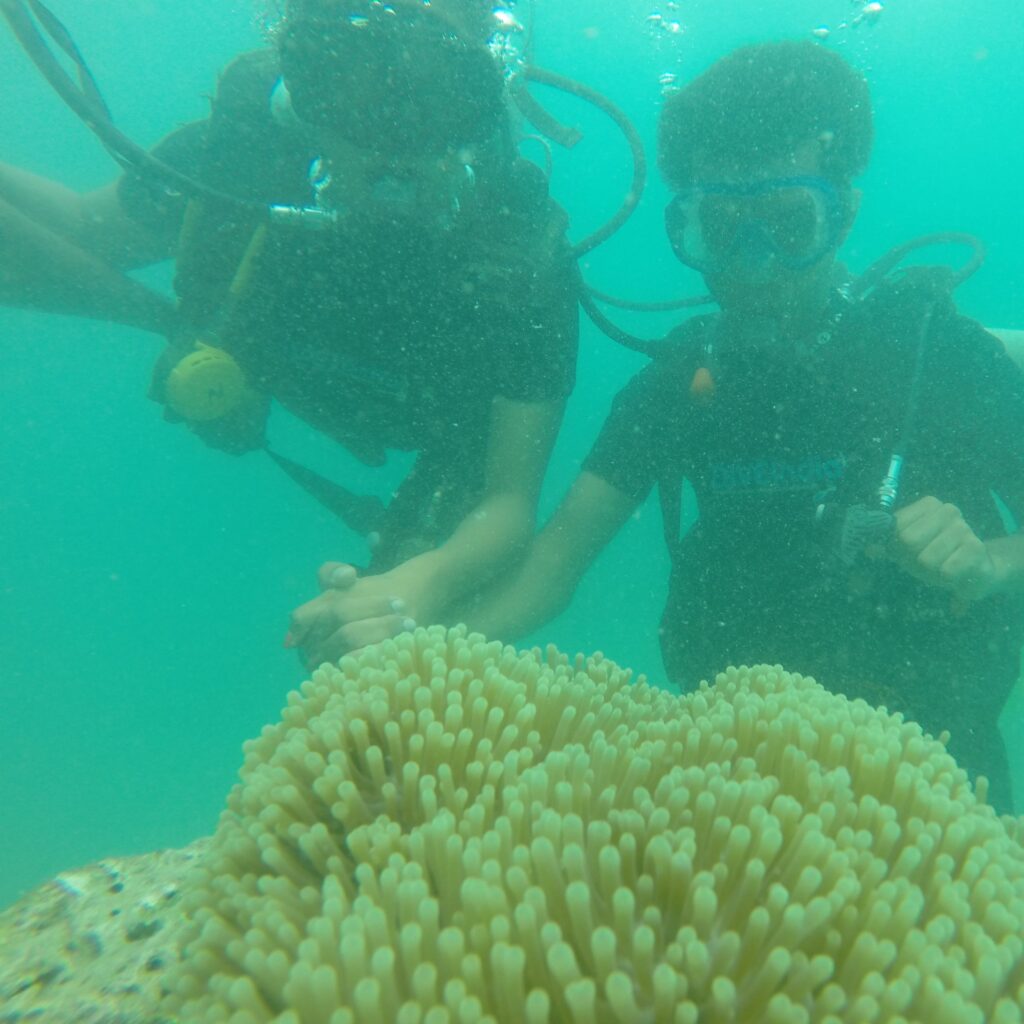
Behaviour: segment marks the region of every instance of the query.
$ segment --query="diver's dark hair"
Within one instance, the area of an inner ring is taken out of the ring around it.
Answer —
[[[425,152],[486,141],[508,126],[502,70],[485,45],[463,39],[446,20],[414,5],[388,6],[357,0],[300,0],[290,5],[276,35],[282,73],[297,115],[304,121],[333,128],[359,147],[399,153]]]
[[[665,180],[677,191],[695,182],[695,160],[728,167],[752,168],[785,155],[807,139],[822,138],[822,172],[841,188],[866,169],[873,139],[873,121],[867,81],[839,55],[812,41],[784,41],[743,46],[720,60],[666,101],[659,124],[658,163]]]

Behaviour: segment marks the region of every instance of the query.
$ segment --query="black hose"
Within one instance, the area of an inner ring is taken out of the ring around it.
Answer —
[[[208,198],[266,216],[266,206],[210,188],[152,156],[117,129],[92,73],[67,29],[41,0],[0,0],[0,10],[26,53],[61,98],[94,133],[122,167],[153,173],[186,196]],[[606,241],[623,226],[637,207],[646,185],[647,165],[642,139],[624,112],[604,95],[581,83],[545,69],[529,66],[524,73],[526,79],[561,90],[590,103],[610,117],[626,138],[634,161],[631,187],[614,217],[572,247],[571,253],[576,260]],[[853,283],[853,297],[863,296],[894,270],[912,251],[933,245],[960,244],[973,249],[972,257],[952,275],[954,288],[978,271],[985,258],[985,247],[979,239],[966,233],[948,232],[927,235],[893,248],[871,266]],[[620,299],[582,283],[580,305],[599,329],[620,345],[649,356],[655,354],[659,341],[638,338],[616,326],[596,308],[595,300],[627,310],[642,312],[663,312],[709,304],[712,300],[707,295],[652,303]],[[531,97],[524,85],[512,94],[525,115],[545,134],[569,148],[580,140],[579,131],[561,125]],[[32,15],[78,69],[79,85],[74,82],[51,52]]]
[[[625,137],[632,153],[633,163],[633,176],[630,188],[616,214],[598,229],[573,246],[572,253],[576,259],[597,247],[618,231],[631,216],[639,202],[646,185],[647,163],[642,140],[638,132],[623,111],[604,95],[579,82],[541,68],[531,66],[526,69],[525,76],[528,80],[549,86],[577,97],[595,106],[612,119]],[[513,95],[517,103],[526,102],[530,110],[541,110],[548,125],[555,124],[550,130],[557,131],[560,126],[536,105],[524,88]],[[550,135],[558,141],[558,133]],[[534,121],[535,125],[543,131],[543,127]]]
[[[697,307],[714,303],[714,299],[709,295],[702,295],[671,300],[655,301],[641,301],[627,300],[608,294],[588,285],[587,290],[592,298],[609,305],[629,311],[650,313],[675,311],[680,309]]]
[[[0,9],[25,52],[60,97],[97,137],[123,168],[155,173],[176,190],[191,197],[205,197],[265,215],[266,210],[264,206],[208,187],[154,157],[117,129],[89,69],[66,29],[51,11],[39,0],[0,0]],[[77,85],[55,58],[27,8],[27,3],[46,31],[77,66],[81,85]]]
[[[957,232],[941,232],[921,236],[892,248],[867,268],[855,281],[852,290],[853,297],[860,298],[875,287],[897,267],[910,253],[923,248],[941,245],[963,245],[972,250],[972,255],[963,266],[952,272],[952,284],[955,289],[980,269],[986,257],[985,244],[977,237],[967,233]]]
[[[581,306],[595,325],[609,338],[625,348],[651,358],[657,354],[659,347],[663,343],[661,339],[642,339],[627,332],[610,321],[597,307],[585,286],[580,295],[579,301]]]
[[[25,5],[24,0],[0,0],[0,10],[26,53],[53,88],[82,121],[102,138],[106,146],[109,141],[102,136],[104,125],[110,124],[110,113],[83,58],[64,27],[52,13],[40,3],[29,0],[31,8],[51,36],[78,67],[80,84],[76,84],[55,59]]]

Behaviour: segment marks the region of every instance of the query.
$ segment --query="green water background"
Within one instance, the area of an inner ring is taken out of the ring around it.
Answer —
[[[206,448],[183,429],[165,424],[144,394],[159,340],[126,328],[0,309],[0,907],[55,872],[99,857],[177,845],[211,830],[239,765],[241,743],[277,714],[286,692],[303,678],[293,656],[281,648],[287,612],[314,592],[316,566],[327,558],[361,558],[364,548],[260,455],[236,459]],[[537,0],[536,61],[601,88],[626,110],[651,145],[660,101],[660,75],[688,78],[740,42],[807,35],[822,23],[833,29],[829,43],[869,75],[877,112],[877,154],[865,179],[863,212],[844,255],[859,270],[892,244],[934,230],[970,230],[989,245],[987,267],[958,294],[962,310],[990,325],[1024,327],[1024,221],[1020,175],[1024,162],[1024,8],[1015,0],[891,0],[875,27],[840,27],[859,10],[847,0],[680,0],[681,33],[653,31],[647,16],[666,7],[636,0]],[[101,6],[54,1],[97,73],[120,127],[143,144],[152,143],[174,124],[204,115],[218,68],[260,39],[250,4],[174,0],[106,0]],[[661,676],[656,629],[667,577],[657,510],[648,504],[599,560],[566,613],[537,636],[571,650],[598,650],[657,679]],[[0,32],[0,157],[82,189],[109,181],[114,166],[98,144],[49,91],[9,38]],[[570,213],[577,239],[614,211],[629,181],[628,151],[601,115],[563,96],[543,94],[553,111],[586,131],[578,150],[557,153],[552,189]],[[696,293],[701,285],[672,258],[659,223],[666,192],[654,176],[641,210],[622,234],[586,260],[585,275],[598,286],[640,299]],[[615,392],[641,363],[585,324],[578,386],[549,476],[543,507],[551,509],[578,468]],[[302,423],[275,412],[270,435],[280,450],[353,485],[386,494],[408,462],[399,457],[386,473],[371,474]],[[1024,800],[1024,700],[1018,691],[1003,716],[1020,796]],[[620,322],[648,336],[664,332],[672,318],[623,316]],[[166,267],[146,277],[165,285]]]

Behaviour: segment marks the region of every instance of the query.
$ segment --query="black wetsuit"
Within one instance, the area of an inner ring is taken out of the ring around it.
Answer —
[[[341,443],[368,465],[382,464],[387,449],[417,451],[416,466],[391,503],[373,565],[380,570],[444,539],[481,497],[491,406],[497,396],[522,403],[566,398],[574,383],[578,328],[578,276],[564,239],[565,214],[549,199],[542,173],[531,163],[509,159],[498,166],[479,165],[473,201],[447,232],[382,227],[369,239],[340,228],[321,231],[273,226],[240,306],[217,341],[235,356],[256,388]],[[318,153],[308,132],[279,124],[271,115],[270,96],[279,74],[274,53],[261,51],[240,56],[221,77],[210,119],[181,128],[157,147],[156,154],[218,190],[259,202],[306,206],[315,202],[308,169]],[[176,287],[183,310],[199,334],[219,317],[227,290],[259,220],[245,211],[206,200],[177,257]],[[131,175],[121,182],[121,200],[128,212],[157,231],[169,231],[181,221],[183,204]]]
[[[952,750],[970,770],[989,775],[994,802],[1005,809],[1010,801],[1006,754],[995,723],[1018,676],[1024,619],[1020,599],[1001,594],[966,606],[942,590],[923,585],[889,561],[861,560],[850,567],[837,557],[836,533],[815,522],[818,505],[838,510],[859,502],[877,507],[878,489],[903,429],[927,295],[909,286],[886,288],[844,312],[834,330],[809,341],[804,358],[785,361],[730,345],[722,328],[713,397],[707,403],[691,398],[690,385],[706,344],[723,322],[715,316],[694,319],[675,332],[660,355],[623,390],[585,466],[639,503],[656,484],[661,488],[672,561],[671,589],[663,620],[662,645],[668,673],[682,685],[692,686],[730,664],[775,663],[815,677],[831,688],[903,712],[932,732],[952,731]],[[908,442],[899,507],[928,494],[957,505],[975,532],[985,540],[1007,532],[994,491],[1019,520],[1024,516],[1024,377],[998,342],[977,324],[957,315],[948,298],[935,304],[923,359],[919,411]],[[679,537],[678,497],[682,477],[692,482],[700,519],[685,538]]]

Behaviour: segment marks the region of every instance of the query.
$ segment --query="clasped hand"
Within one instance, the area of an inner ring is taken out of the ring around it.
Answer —
[[[985,543],[973,531],[956,506],[928,495],[896,512],[893,537],[888,552],[893,559],[914,577],[929,585],[946,589],[965,601],[979,600],[991,594],[997,587],[997,568]]]
[[[366,646],[415,628],[414,610],[406,599],[395,594],[395,581],[387,574],[360,578],[354,566],[338,562],[327,562],[317,571],[321,595],[298,607],[292,614],[284,646],[298,648],[307,671],[327,661],[335,661]]]

